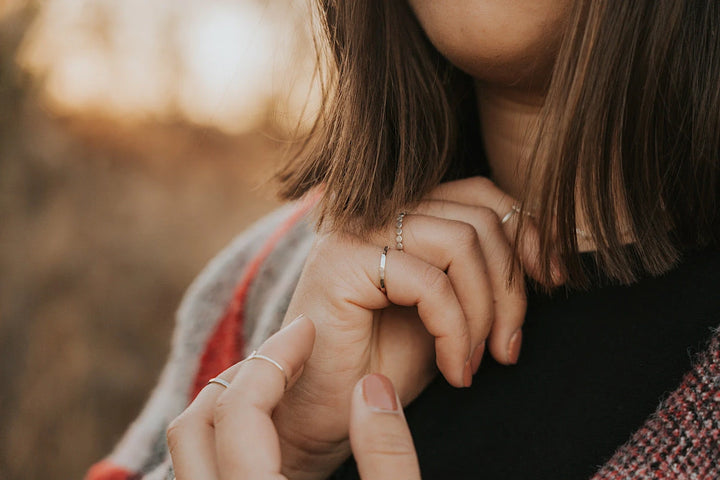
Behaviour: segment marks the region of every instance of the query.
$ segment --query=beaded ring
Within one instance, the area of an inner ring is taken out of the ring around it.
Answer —
[[[403,232],[403,220],[406,213],[401,211],[398,215],[396,222],[396,239],[395,237],[396,243],[396,247],[395,245],[396,250],[403,251],[404,246],[402,242],[404,241],[402,236]]]

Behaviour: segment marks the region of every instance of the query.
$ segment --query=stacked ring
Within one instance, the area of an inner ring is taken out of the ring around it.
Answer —
[[[242,364],[256,359],[258,360],[262,360],[271,364],[277,368],[281,372],[284,377],[285,383],[284,389],[286,390],[288,385],[288,378],[285,370],[280,363],[267,356],[257,353],[257,351],[253,351],[249,356],[239,363]],[[229,382],[219,377],[214,377],[216,378],[211,378],[208,382],[208,384],[215,384],[224,387],[225,389],[229,388],[230,384]]]
[[[505,224],[506,223],[511,219],[513,215],[517,213],[518,214],[522,213],[522,211],[519,206],[515,205],[512,205],[511,209],[501,220],[501,224]]]
[[[225,388],[225,389],[229,388],[230,384],[225,380],[220,378],[214,377],[216,378],[212,378],[208,381],[208,385],[211,384],[216,384],[221,386]]]
[[[406,213],[401,211],[398,215],[396,222],[396,232],[395,230],[396,236],[395,240],[396,242],[396,249],[402,252],[404,247],[403,242],[403,236],[402,238],[403,230],[403,220]]]
[[[385,268],[387,255],[388,249],[389,251],[389,246],[385,246],[381,255],[380,261],[379,270],[380,290],[384,293],[386,293],[385,278]]]
[[[255,350],[245,359],[241,363],[248,362],[255,359],[264,361],[269,363],[276,367],[282,374],[285,381],[284,390],[287,390],[289,380],[286,372],[284,368],[276,361],[271,358],[261,354],[258,354],[256,350]]]

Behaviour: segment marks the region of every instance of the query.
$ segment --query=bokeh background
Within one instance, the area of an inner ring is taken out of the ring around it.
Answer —
[[[183,292],[205,263],[243,228],[278,204],[266,180],[306,131],[319,99],[312,77],[314,62],[306,0],[0,0],[0,480],[82,478],[86,468],[107,453],[140,408],[157,378],[169,348],[174,312]]]

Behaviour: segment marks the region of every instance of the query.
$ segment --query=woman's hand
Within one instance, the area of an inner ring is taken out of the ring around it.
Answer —
[[[271,418],[272,411],[283,396],[286,378],[291,379],[287,386],[291,388],[312,351],[315,332],[312,322],[306,317],[298,319],[274,335],[261,346],[258,353],[276,361],[282,366],[287,377],[277,367],[266,361],[244,361],[223,372],[218,378],[230,383],[226,390],[219,384],[210,384],[204,388],[190,406],[168,428],[168,443],[177,480],[254,479],[286,479],[281,473],[281,454],[278,436]],[[397,479],[420,480],[420,475],[417,459],[408,427],[405,421],[400,403],[389,380],[381,375],[368,375],[355,385],[350,406],[350,439],[361,476],[365,480]]]
[[[483,177],[442,184],[403,220],[403,251],[389,250],[385,270],[386,295],[380,289],[378,268],[384,245],[395,246],[395,224],[376,234],[368,244],[343,233],[319,235],[307,261],[287,313],[286,320],[304,312],[314,319],[318,331],[315,348],[296,387],[284,397],[273,414],[283,452],[283,474],[293,479],[325,478],[350,454],[347,419],[350,393],[357,381],[369,372],[380,372],[392,380],[404,405],[416,397],[436,374],[435,363],[449,383],[457,387],[469,386],[486,349],[501,364],[515,364],[519,355],[526,304],[523,275],[515,275],[516,283],[507,283],[508,273],[519,266],[509,263],[517,218],[512,214],[504,224],[500,220],[513,210],[514,201]],[[521,254],[522,266],[533,276],[538,269],[537,231],[529,220]]]

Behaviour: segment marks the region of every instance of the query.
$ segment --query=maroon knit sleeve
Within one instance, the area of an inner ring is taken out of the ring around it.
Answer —
[[[650,479],[688,479],[699,480],[720,479],[720,330],[714,332],[709,347],[698,356],[692,369],[684,377],[679,387],[662,402],[657,410],[638,431],[634,433],[629,442],[618,449],[610,460],[593,476],[591,480]]]

